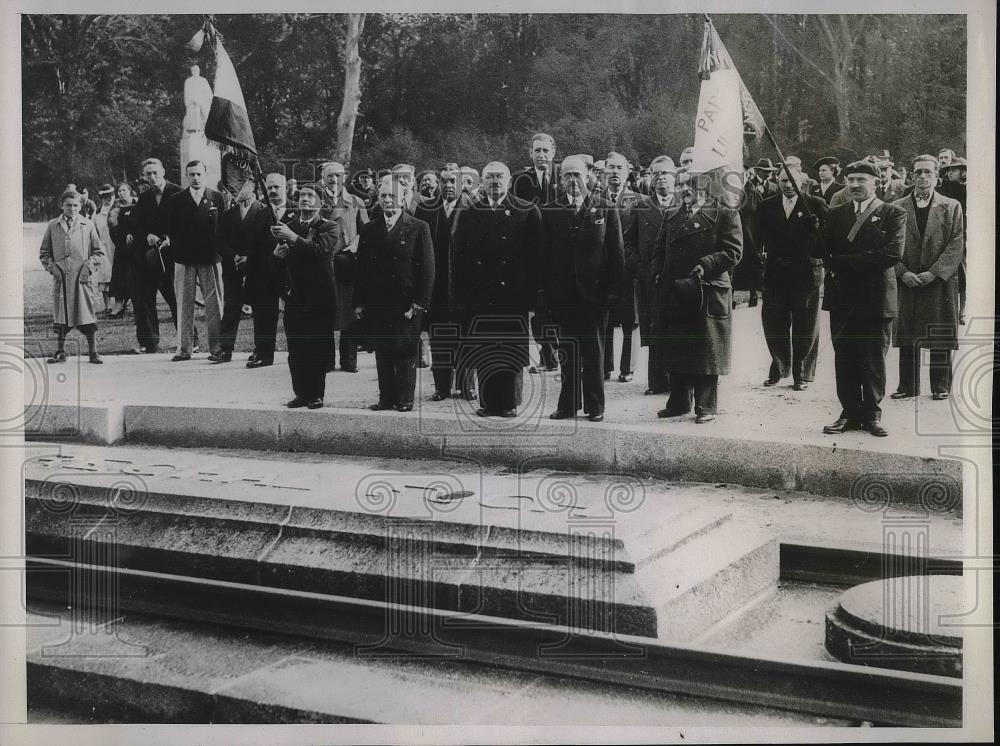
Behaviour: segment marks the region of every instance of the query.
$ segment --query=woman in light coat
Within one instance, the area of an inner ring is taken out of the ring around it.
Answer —
[[[99,364],[103,362],[97,353],[95,344],[96,318],[94,310],[97,291],[95,273],[104,258],[103,247],[93,222],[80,214],[82,199],[78,192],[67,190],[61,196],[62,216],[49,222],[42,240],[39,256],[41,264],[53,276],[54,327],[58,336],[57,350],[47,363],[62,363],[66,361],[65,338],[71,328],[76,327],[87,337],[90,363]]]

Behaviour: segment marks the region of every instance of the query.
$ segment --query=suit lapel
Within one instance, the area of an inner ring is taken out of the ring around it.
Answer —
[[[937,192],[934,190],[929,206],[928,217],[924,232],[921,241],[921,248],[923,248],[930,236],[940,229],[942,213],[944,206],[938,198]]]
[[[904,208],[906,212],[906,232],[908,236],[912,235],[918,238],[917,243],[921,243],[919,239],[919,229],[916,218],[916,211],[914,199],[911,197],[904,202]]]
[[[847,236],[847,241],[852,242],[861,228],[867,221],[872,214],[883,204],[881,198],[875,197],[864,212],[855,220],[853,225]]]

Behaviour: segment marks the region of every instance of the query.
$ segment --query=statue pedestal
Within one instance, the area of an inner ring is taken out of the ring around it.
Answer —
[[[221,176],[221,152],[215,144],[208,142],[203,132],[194,132],[184,131],[180,143],[180,151],[181,185],[186,188],[188,184],[185,165],[190,161],[197,160],[204,162],[206,169],[206,184],[209,188],[218,189]]]

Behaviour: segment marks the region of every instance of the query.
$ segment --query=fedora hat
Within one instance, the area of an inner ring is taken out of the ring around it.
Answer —
[[[760,158],[754,167],[757,170],[775,171],[779,168],[774,167],[771,160],[768,158]]]

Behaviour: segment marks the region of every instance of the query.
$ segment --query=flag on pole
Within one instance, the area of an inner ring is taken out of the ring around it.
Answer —
[[[207,22],[205,27],[195,34],[187,46],[197,52],[201,49],[205,41],[209,41],[214,51],[216,70],[211,105],[205,124],[206,139],[219,145],[221,150],[222,186],[234,199],[251,196],[259,166],[256,147],[242,90],[233,64],[212,24]]]
[[[710,19],[705,25],[699,74],[702,80],[697,113],[692,172],[714,176],[713,183],[720,185],[719,197],[731,206],[738,206],[743,186],[744,136],[748,136],[759,142],[765,131],[764,119],[751,94],[744,84],[730,56]]]

